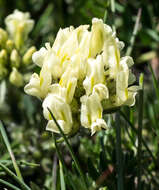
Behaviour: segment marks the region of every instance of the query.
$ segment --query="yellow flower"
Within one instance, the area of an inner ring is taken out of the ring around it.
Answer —
[[[104,83],[104,66],[101,55],[98,55],[96,59],[90,58],[89,60],[88,58],[87,72],[85,80],[83,81],[83,85],[86,91],[86,94],[89,95],[92,93],[94,85],[101,83]]]
[[[28,94],[33,95],[31,96],[35,96],[39,98],[45,98],[48,93],[50,88],[51,82],[52,79],[51,74],[46,65],[43,65],[42,70],[41,68],[40,77],[38,74],[34,73],[31,77],[30,82],[24,87],[24,91]]]
[[[86,96],[81,97],[80,102],[81,100],[81,123],[83,127],[91,129],[91,133],[92,135],[97,131],[101,130],[101,128],[107,129],[107,124],[105,122],[102,118],[102,113],[103,111],[102,106],[100,102],[100,98],[97,93],[93,93],[92,95],[88,96],[84,95]]]
[[[132,85],[136,79],[132,73],[130,68],[133,64],[132,58],[128,56],[124,57],[120,57],[120,52],[124,45],[116,38],[116,34],[112,31],[111,27],[103,23],[101,19],[94,18],[92,21],[92,26],[89,31],[89,25],[82,25],[76,28],[72,27],[73,26],[64,29],[60,29],[56,37],[52,47],[48,43],[42,48],[33,54],[33,62],[42,68],[41,69],[40,77],[35,73],[27,86],[26,84],[25,90],[27,93],[44,99],[43,105],[44,115],[47,120],[48,120],[47,129],[54,132],[59,132],[47,109],[48,106],[66,134],[72,134],[74,130],[72,127],[76,122],[76,127],[79,120],[78,113],[80,113],[80,120],[83,127],[90,129],[92,135],[97,131],[103,128],[106,129],[107,125],[104,119],[102,118],[103,114],[103,109],[110,110],[108,109],[119,107],[123,105],[133,106],[135,103],[135,97],[139,88]]]
[[[34,25],[34,21],[31,19],[30,18],[30,14],[28,13],[24,13],[18,10],[14,10],[13,14],[8,15],[5,20],[5,25],[6,23],[7,30],[10,36],[11,36],[15,43],[17,48],[19,49],[23,44],[28,37],[28,35],[32,29]]]
[[[49,108],[56,119],[58,123],[62,129],[65,134],[67,134],[71,132],[72,128],[72,123],[73,125],[72,119],[72,115],[71,110],[69,104],[67,104],[63,98],[55,94],[51,93],[44,99],[43,104],[43,112],[44,116],[48,121],[49,119],[46,129],[53,132],[60,133],[55,123],[52,119],[51,115],[48,109]]]

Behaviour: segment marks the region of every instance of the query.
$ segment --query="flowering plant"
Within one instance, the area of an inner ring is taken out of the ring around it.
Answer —
[[[33,54],[33,62],[41,68],[40,74],[34,73],[29,82],[24,89],[26,93],[44,100],[42,105],[44,117],[48,120],[47,128],[45,129],[58,133],[58,129],[50,114],[48,107],[54,115],[57,121],[63,130],[65,134],[72,134],[76,132],[81,124],[84,127],[90,129],[92,135],[101,128],[106,129],[107,125],[104,119],[102,118],[103,110],[108,110],[117,108],[123,105],[133,106],[135,103],[135,96],[139,87],[137,86],[132,86],[136,79],[132,73],[130,68],[133,64],[133,60],[130,56],[120,57],[120,51],[124,45],[116,36],[115,32],[112,31],[111,27],[103,23],[102,19],[93,18],[92,23],[91,30],[89,30],[89,25],[82,25],[76,28],[72,27],[73,26],[64,29],[60,29],[52,47],[48,43],[38,51]]]
[[[6,17],[5,20],[6,30],[0,28],[0,80],[2,80],[9,75],[9,79],[11,83],[18,87],[20,87],[24,85],[24,78],[21,73],[22,71],[26,70],[26,68],[32,61],[31,59],[32,55],[36,50],[35,46],[30,47],[28,36],[32,29],[34,25],[34,20],[30,19],[30,14],[28,13],[24,13],[18,10],[14,10],[14,12]]]

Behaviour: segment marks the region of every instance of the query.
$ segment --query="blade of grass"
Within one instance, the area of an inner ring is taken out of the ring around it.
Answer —
[[[5,185],[6,186],[7,186],[13,189],[14,190],[21,190],[21,189],[15,186],[8,182],[4,180],[0,179],[0,183]]]
[[[56,190],[56,186],[57,176],[57,156],[55,153],[53,161],[52,174],[52,190]]]
[[[134,147],[137,148],[135,142],[134,137],[133,139],[133,135],[132,137],[128,129],[127,125],[128,124],[124,125],[124,127],[126,131],[126,132],[130,139]]]
[[[103,20],[104,23],[106,23],[107,17],[107,10],[105,10]]]
[[[68,180],[71,186],[72,186],[73,190],[76,190],[76,188],[70,176],[69,172],[67,172],[67,168],[66,167],[63,159],[58,147],[57,141],[55,137],[54,133],[52,133],[54,142],[58,157],[62,164],[65,172],[66,174],[66,179],[68,179],[67,182]]]
[[[138,133],[138,143],[137,158],[138,165],[137,176],[137,181],[138,181],[137,185],[137,189],[140,190],[141,190],[141,182],[142,166],[141,162],[142,158],[142,130],[143,114],[143,98],[144,88],[144,84],[143,79],[144,81],[144,76],[142,73],[140,76],[140,84],[141,90],[139,92],[139,107],[138,122],[138,131],[137,129]]]
[[[40,164],[33,163],[27,162],[23,160],[19,161],[18,163],[26,166],[35,167],[40,167]]]
[[[4,171],[16,181],[17,181],[17,184],[18,182],[21,186],[23,190],[32,190],[21,180],[9,169],[4,165],[1,163],[0,162],[0,167],[3,168]]]
[[[110,4],[113,17],[113,22],[112,26],[114,33],[116,31],[115,24],[115,0],[109,0],[111,1]]]
[[[16,162],[16,160],[10,145],[7,135],[5,131],[5,127],[4,129],[2,122],[0,120],[0,130],[4,141],[10,155],[14,168],[18,178],[21,180],[23,180],[20,170]]]
[[[153,83],[155,90],[155,91],[159,102],[159,88],[158,83],[153,70],[151,64],[148,65],[152,75]]]
[[[63,168],[61,162],[59,160],[60,172],[60,178],[61,190],[66,190],[64,177],[63,170]]]
[[[57,122],[53,114],[49,108],[48,107],[49,113],[50,111],[51,116],[55,123],[57,127],[60,132],[60,133],[64,139],[69,151],[71,155],[73,160],[74,160],[76,167],[79,173],[84,184],[84,189],[88,190],[87,189],[87,187],[84,175],[81,169],[78,161],[69,142],[67,138],[62,130],[60,126]]]
[[[136,134],[137,134],[137,130],[134,126],[129,120],[125,114],[121,111],[119,111],[120,114],[129,125]],[[142,141],[143,145],[146,149],[153,161],[154,162],[156,163],[156,160],[154,156],[149,148],[146,143],[144,139],[142,137]]]
[[[54,143],[58,157],[61,162],[63,166],[65,171],[66,171],[66,167],[63,159],[60,152],[58,147],[56,138],[55,137],[54,133],[52,133],[53,137]],[[55,190],[56,190],[56,185],[53,180],[52,189]],[[55,174],[53,174],[53,175],[55,179]]]
[[[38,33],[39,35],[39,32],[43,27],[45,24],[46,19],[49,17],[53,10],[53,4],[49,3],[51,4],[48,4],[47,8],[45,9],[43,13],[40,17],[35,27],[33,33],[32,31],[32,35],[35,39]]]
[[[33,167],[39,167],[40,165],[41,164],[31,163],[27,162],[22,160],[23,161],[17,161],[17,164],[21,166],[22,165]],[[12,161],[10,160],[0,160],[0,163],[5,164],[6,167],[10,166],[11,164],[12,166]]]
[[[66,167],[63,159],[61,154],[59,150],[59,147],[58,147],[56,138],[54,133],[52,133],[53,137],[54,143],[58,157],[62,164],[65,170],[66,170]]]
[[[117,167],[117,188],[118,190],[122,190],[124,189],[123,182],[123,164],[122,159],[123,161],[122,156],[121,141],[121,132],[120,117],[119,113],[117,111],[116,115],[115,122],[116,127],[115,125],[116,131],[116,151]]]
[[[142,9],[140,7],[137,14],[137,16],[136,21],[134,27],[131,39],[130,40],[130,46],[128,46],[126,53],[127,56],[131,55],[134,45],[135,40],[139,27],[140,20],[141,16]]]

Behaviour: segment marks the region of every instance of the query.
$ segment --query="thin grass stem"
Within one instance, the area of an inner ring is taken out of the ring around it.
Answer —
[[[14,190],[21,190],[21,189],[15,186],[8,182],[4,180],[0,179],[0,183],[13,189]]]
[[[137,15],[136,21],[134,27],[131,39],[130,40],[130,44],[127,49],[126,54],[127,56],[131,55],[134,45],[134,44],[136,37],[139,27],[140,20],[141,16],[142,10],[143,9],[139,8]]]
[[[119,111],[120,114],[129,125],[136,134],[137,134],[137,130],[134,126],[129,120],[122,111]],[[146,149],[152,159],[155,164],[156,162],[156,160],[154,156],[149,148],[146,143],[144,139],[142,137],[142,141],[143,145]]]
[[[54,143],[58,157],[62,164],[65,170],[66,170],[66,167],[63,159],[59,150],[59,147],[58,147],[56,138],[54,133],[52,133],[53,138],[54,142]]]
[[[60,178],[61,190],[66,190],[64,177],[63,170],[63,166],[61,162],[62,161],[59,161],[60,171]]]
[[[105,10],[103,20],[104,23],[106,23],[107,17],[107,10]]]
[[[113,16],[113,22],[112,26],[114,33],[116,31],[115,24],[115,0],[110,0],[111,11]]]
[[[140,76],[140,84],[141,90],[139,92],[139,107],[138,122],[138,131],[137,129],[138,133],[137,135],[138,137],[138,142],[137,157],[138,166],[137,175],[138,182],[137,185],[137,189],[140,190],[141,190],[141,182],[142,166],[142,162],[141,164],[142,156],[142,132],[143,116],[143,98],[144,88],[144,84],[143,79],[144,81],[144,76],[142,73]]]
[[[4,129],[2,122],[0,120],[0,130],[4,141],[6,146],[11,158],[14,168],[18,178],[21,180],[23,180],[23,178],[21,174],[20,170],[16,162],[16,160],[13,152],[10,145],[7,135],[5,131],[5,127]]]
[[[116,131],[116,151],[117,167],[117,189],[120,190],[124,190],[123,181],[123,168],[122,155],[121,140],[121,132],[120,117],[119,113],[117,111],[116,115],[115,122],[116,127],[115,125]]]
[[[57,157],[55,153],[53,162],[52,175],[52,190],[56,190],[57,174]]]
[[[87,186],[84,175],[81,169],[78,161],[69,142],[63,131],[58,123],[55,118],[53,114],[49,108],[48,107],[49,113],[50,111],[51,116],[54,121],[60,132],[60,133],[64,139],[65,142],[71,155],[73,160],[74,160],[76,167],[79,173],[84,184],[84,189],[88,190],[87,189]]]
[[[21,180],[9,169],[4,165],[1,163],[0,162],[0,167],[3,168],[4,171],[16,181],[18,182],[16,183],[19,183],[22,189],[25,190],[32,190]]]
[[[152,75],[153,83],[155,89],[156,95],[158,99],[159,102],[159,86],[156,78],[153,70],[151,64],[150,64],[148,65]]]

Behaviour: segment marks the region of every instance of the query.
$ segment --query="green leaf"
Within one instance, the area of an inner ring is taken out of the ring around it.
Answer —
[[[159,87],[158,82],[156,78],[153,70],[151,64],[149,64],[149,68],[151,72],[153,81],[153,84],[155,89],[156,95],[158,99],[159,102]]]
[[[20,184],[23,190],[32,190],[21,180],[9,169],[4,165],[1,163],[0,162],[0,167],[3,168],[4,171],[15,180]]]
[[[35,184],[36,183],[30,182],[30,183],[31,189],[34,190],[40,190],[42,189]]]
[[[13,163],[14,168],[19,179],[22,180],[23,180],[20,170],[16,162],[16,159],[15,158],[9,142],[7,135],[5,131],[5,127],[4,129],[2,122],[0,120],[0,130],[4,141],[9,153]]]
[[[36,37],[39,32],[40,32],[41,28],[43,28],[45,25],[46,21],[51,13],[52,13],[53,9],[53,4],[49,3],[51,4],[48,4],[48,5],[43,14],[42,14],[35,27],[33,33],[32,32],[33,37]]]
[[[64,139],[65,142],[72,157],[72,158],[74,161],[78,171],[84,184],[84,189],[87,189],[87,183],[86,183],[84,175],[81,169],[78,161],[69,142],[67,138],[62,129],[56,120],[53,114],[49,108],[48,109],[49,113],[50,111],[51,116],[57,127],[58,128],[61,135]]]
[[[63,168],[61,162],[59,160],[60,172],[60,178],[61,190],[66,190],[64,177],[63,170]]]
[[[4,180],[0,179],[0,183],[13,189],[14,190],[21,190],[21,189],[8,182]]]
[[[154,40],[157,42],[159,42],[159,35],[155,30],[149,29],[147,29],[145,30],[148,35]]]

